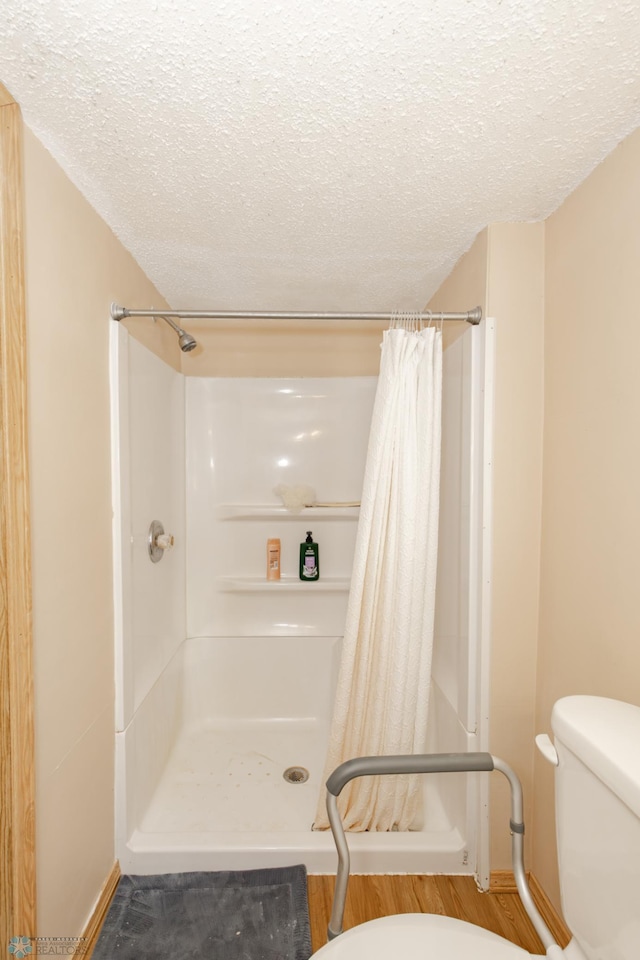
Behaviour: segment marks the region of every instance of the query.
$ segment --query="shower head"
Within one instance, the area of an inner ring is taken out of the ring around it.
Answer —
[[[179,345],[181,350],[186,353],[191,351],[197,346],[197,342],[191,335],[184,331],[183,330],[179,337]]]
[[[186,353],[191,351],[197,346],[197,342],[193,337],[180,327],[168,316],[158,314],[161,318],[166,321],[178,335],[179,339],[179,345],[181,350]]]

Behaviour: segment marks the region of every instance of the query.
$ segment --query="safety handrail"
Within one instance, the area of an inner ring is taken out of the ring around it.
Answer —
[[[464,772],[500,772],[508,779],[511,790],[511,809],[510,826],[512,837],[512,861],[516,886],[524,907],[548,954],[555,954],[560,948],[536,906],[529,887],[524,866],[524,844],[523,797],[521,784],[515,772],[506,762],[488,753],[455,753],[362,757],[345,761],[333,771],[326,782],[327,792],[326,802],[329,821],[338,855],[338,866],[330,921],[328,927],[328,939],[332,940],[342,933],[344,912],[350,868],[350,854],[342,821],[338,810],[337,799],[344,786],[352,780],[361,776]]]

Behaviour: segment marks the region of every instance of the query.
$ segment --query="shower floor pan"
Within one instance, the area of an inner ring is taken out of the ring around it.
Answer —
[[[142,822],[141,831],[150,833],[253,832],[267,833],[311,830],[320,788],[326,733],[313,721],[266,720],[257,722],[243,721],[212,722],[182,733]],[[306,782],[290,783],[283,778],[284,771],[293,766],[308,768],[310,776]]]
[[[196,870],[245,869],[303,863],[313,873],[334,873],[338,861],[331,833],[311,831],[321,788],[327,728],[312,721],[211,722],[181,734],[141,822],[127,844],[132,864],[122,868],[144,873]],[[402,872],[467,873],[463,838],[449,822],[436,788],[425,797],[429,812],[427,830],[409,833],[349,834],[353,872],[368,873]],[[289,783],[283,778],[284,771],[291,767],[303,767],[310,773],[307,782]]]
[[[337,857],[331,831],[311,831],[319,795],[324,798],[323,776],[337,645],[336,638],[286,638],[199,638],[186,641],[141,704],[131,722],[117,737],[117,854],[123,873],[140,874],[202,870],[248,869],[304,863],[311,873],[335,873]],[[421,832],[348,834],[354,873],[472,873],[461,813],[466,787],[461,781],[456,799],[436,777],[425,778],[425,822]],[[444,750],[465,748],[445,730],[452,724],[441,697],[432,697],[433,727]],[[282,776],[289,767],[305,768],[310,774],[306,782],[289,783]]]

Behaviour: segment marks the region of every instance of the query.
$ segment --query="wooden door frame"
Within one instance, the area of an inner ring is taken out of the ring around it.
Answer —
[[[26,331],[23,240],[23,182],[22,119],[19,105],[0,83],[0,537],[0,956],[4,956],[11,936],[36,936],[34,724],[33,716],[31,565],[27,418]]]

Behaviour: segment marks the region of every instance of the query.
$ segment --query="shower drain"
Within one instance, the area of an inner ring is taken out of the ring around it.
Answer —
[[[306,782],[309,778],[309,772],[306,768],[299,766],[293,766],[286,769],[283,774],[283,778],[289,783],[296,784]]]

